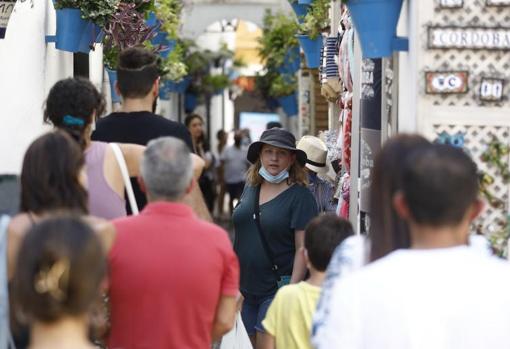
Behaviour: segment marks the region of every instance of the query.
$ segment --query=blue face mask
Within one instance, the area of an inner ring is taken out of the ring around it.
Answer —
[[[279,173],[278,175],[274,176],[269,173],[265,168],[266,167],[261,166],[259,173],[264,179],[265,180],[270,183],[277,184],[281,183],[289,177],[289,173],[288,170],[284,170]]]

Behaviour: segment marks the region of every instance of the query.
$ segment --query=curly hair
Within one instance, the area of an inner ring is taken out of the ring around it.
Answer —
[[[86,142],[86,132],[90,131],[89,126],[92,124],[94,116],[98,116],[103,114],[105,109],[105,102],[103,97],[95,87],[89,80],[81,78],[69,78],[57,82],[51,89],[47,98],[44,113],[44,122],[49,123],[56,127],[65,131],[73,137],[80,145],[84,149]],[[72,123],[65,122],[66,115],[83,121],[82,123],[78,122]]]

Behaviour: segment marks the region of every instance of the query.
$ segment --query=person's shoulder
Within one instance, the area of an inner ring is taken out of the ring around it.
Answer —
[[[32,222],[29,218],[28,214],[24,213],[20,213],[11,218],[7,226],[7,230],[10,236],[22,237],[31,226]]]

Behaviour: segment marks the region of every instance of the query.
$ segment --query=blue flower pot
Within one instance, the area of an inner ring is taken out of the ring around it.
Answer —
[[[399,18],[403,0],[348,0],[347,5],[351,14],[354,25],[360,41],[362,52],[364,58],[378,58],[390,56],[394,50],[408,50],[408,42],[406,38],[396,38],[396,30]]]
[[[198,96],[194,94],[190,93],[186,93],[184,99],[184,108],[186,113],[189,113],[194,111],[198,104]]]
[[[164,58],[168,58],[169,54],[175,49],[176,44],[176,40],[172,39],[167,39],[165,33],[165,40],[161,42],[163,43],[157,44],[165,47],[166,48],[159,52],[159,55]]]
[[[113,103],[119,103],[121,102],[121,98],[116,92],[115,85],[117,81],[117,71],[106,68],[109,78],[111,93],[112,104]]]
[[[100,28],[100,27],[89,21],[87,27],[84,31],[80,41],[79,48],[78,52],[89,53],[94,43],[100,43],[104,37],[104,32]]]
[[[300,4],[296,2],[295,2],[291,4],[291,5],[298,19],[299,23],[303,23],[303,18],[307,13],[310,6],[309,4]]]
[[[160,87],[160,98],[165,99],[169,99],[168,94],[172,92],[177,93],[184,93],[191,82],[191,78],[190,77],[186,77],[181,80],[182,81],[177,82],[168,80],[163,81],[163,82]]]
[[[317,68],[320,66],[321,50],[323,43],[323,39],[320,34],[316,39],[311,39],[305,35],[297,35],[300,45],[304,52],[306,61],[307,67],[312,68]]]
[[[313,0],[298,0],[298,2],[296,3],[303,5],[303,4],[310,5],[312,4]]]
[[[6,27],[1,27],[0,30],[0,39],[4,39],[5,37],[6,31]]]
[[[296,47],[289,50],[286,54],[284,58],[284,64],[277,69],[278,72],[282,74],[288,74],[292,75],[296,73],[300,68],[301,62],[299,47],[297,45]]]
[[[266,104],[269,110],[273,111],[277,109],[279,105],[277,99],[271,97],[266,100]]]
[[[57,19],[56,28],[55,45],[57,49],[69,52],[83,52],[87,53],[90,51],[89,44],[85,44],[86,40],[82,40],[87,34],[87,29],[90,29],[90,22],[86,21],[81,18],[81,11],[78,9],[61,9],[56,11]]]
[[[279,104],[287,115],[288,117],[297,116],[298,114],[298,102],[296,93],[287,96],[279,97],[277,99]]]

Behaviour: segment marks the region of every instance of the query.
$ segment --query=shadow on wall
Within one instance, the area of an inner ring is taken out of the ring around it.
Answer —
[[[18,176],[12,175],[0,175],[0,214],[6,214],[12,216],[18,213],[19,209],[20,188]]]

